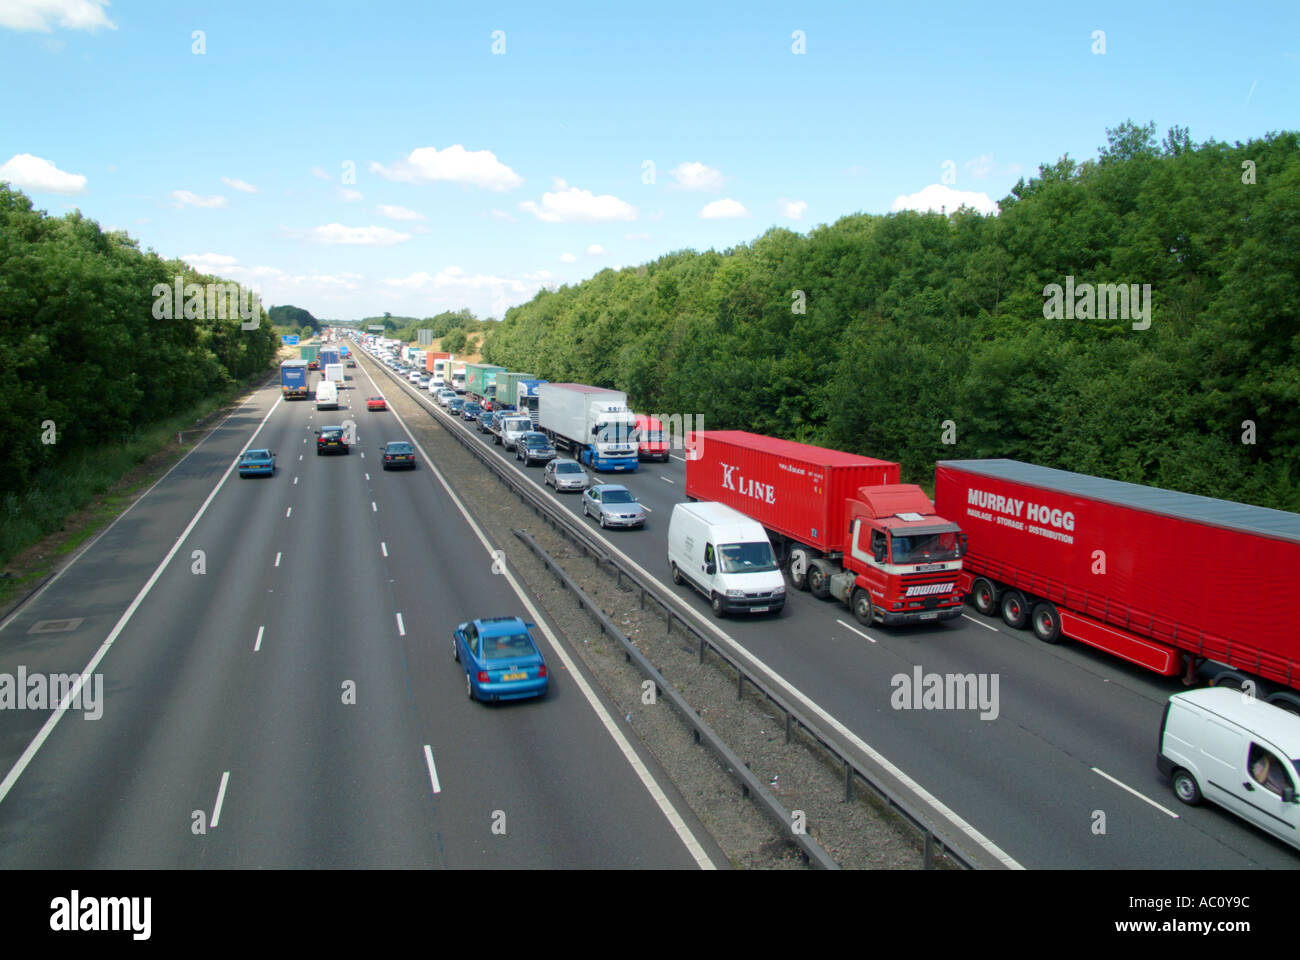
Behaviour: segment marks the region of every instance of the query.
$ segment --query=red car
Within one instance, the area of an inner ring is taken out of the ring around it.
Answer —
[[[367,409],[372,411],[377,410],[386,410],[386,400],[381,395],[368,398],[367,403]]]

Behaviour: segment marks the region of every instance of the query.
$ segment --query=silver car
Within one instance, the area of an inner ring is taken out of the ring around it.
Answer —
[[[582,491],[586,489],[589,481],[588,476],[579,463],[571,459],[555,459],[546,464],[544,474],[544,483],[551,485],[557,492],[572,490]]]
[[[584,516],[594,516],[602,527],[643,527],[646,520],[646,511],[631,491],[624,486],[616,484],[601,484],[591,487],[584,492],[582,499]]]

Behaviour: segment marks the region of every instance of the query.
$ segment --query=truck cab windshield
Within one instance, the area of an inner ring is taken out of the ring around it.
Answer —
[[[778,569],[770,544],[766,541],[745,543],[724,544],[719,547],[722,571],[728,573],[766,572]]]
[[[945,562],[957,560],[959,556],[959,533],[955,530],[944,530],[940,531],[921,531],[895,532],[892,536],[892,563],[897,564],[912,564]]]

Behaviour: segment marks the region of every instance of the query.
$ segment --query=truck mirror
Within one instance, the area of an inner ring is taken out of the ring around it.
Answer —
[[[1282,796],[1285,803],[1297,803],[1295,789],[1289,784],[1283,786],[1282,791]]]
[[[706,566],[705,570],[708,575],[712,576],[716,574],[716,563],[709,562]]]
[[[965,556],[968,550],[968,541],[967,536],[964,532],[960,534],[960,550],[959,555],[963,557]]]
[[[875,546],[872,551],[874,560],[878,563],[882,563],[885,561],[886,553],[884,546]]]

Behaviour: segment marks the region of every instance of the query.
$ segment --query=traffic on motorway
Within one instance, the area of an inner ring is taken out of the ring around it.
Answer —
[[[602,527],[633,526],[650,540],[611,539],[611,547],[659,580],[703,597],[728,635],[826,710],[827,717],[893,758],[932,793],[955,799],[957,817],[1025,863],[1037,866],[1240,866],[1262,860],[1289,866],[1294,855],[1208,808],[1191,811],[1205,799],[1253,824],[1290,823],[1300,806],[1300,696],[1293,686],[1298,644],[1278,610],[1259,605],[1255,586],[1299,565],[1300,517],[1000,460],[939,463],[933,500],[916,484],[903,483],[898,464],[736,431],[700,431],[654,472],[637,445],[645,423],[620,392],[468,368],[464,386],[443,387],[455,359],[440,358],[440,384],[409,379],[419,360],[359,334],[357,343],[436,418],[489,444],[524,466],[531,435],[552,448],[543,471],[529,475],[564,509]],[[1249,693],[1259,721],[1224,761],[1245,797],[1223,795],[1217,778],[1186,761],[1190,748],[1160,720],[1176,692],[1193,682]],[[1017,715],[1016,725],[993,733],[940,719],[968,713],[942,709],[951,677],[981,679],[994,673],[1001,681],[999,716]],[[932,713],[894,709],[899,722],[880,726],[860,684],[872,672],[888,709],[902,657],[938,680]],[[1062,791],[1080,803],[1125,807],[1126,845],[1106,846],[1073,823],[1075,804],[1062,805]],[[1248,591],[1251,613],[1224,620],[1207,612],[1229,588]],[[1269,742],[1273,785],[1251,779],[1250,765]],[[1099,550],[1113,571],[1145,569],[1164,577],[1105,576],[1094,571]],[[478,431],[465,403],[494,414],[495,428]],[[843,637],[798,649],[791,636]],[[1256,817],[1241,812],[1262,798],[1277,809]],[[537,428],[513,435],[504,427],[516,416]],[[1230,569],[1248,556],[1255,575],[1244,579]],[[955,746],[977,732],[983,749],[962,751]],[[1294,831],[1263,829],[1293,847]],[[1215,835],[1216,847],[1206,848],[1196,831]],[[1029,825],[1014,810],[1039,810]],[[1208,552],[1195,545],[1209,537],[1219,544]],[[878,649],[892,657],[881,672]],[[1213,562],[1188,566],[1192,554]],[[1198,831],[1180,827],[1194,815]],[[1035,771],[1018,783],[1015,770]]]

